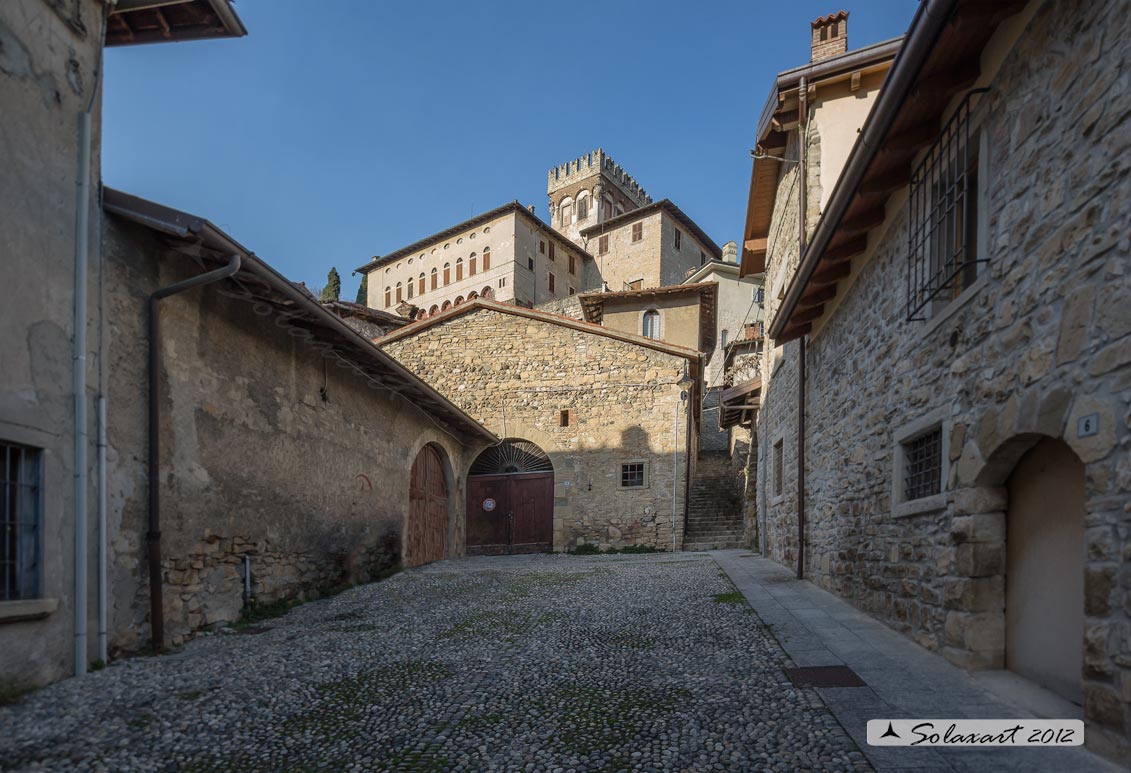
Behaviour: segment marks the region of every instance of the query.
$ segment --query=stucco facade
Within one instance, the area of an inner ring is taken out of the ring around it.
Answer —
[[[500,437],[519,438],[535,443],[549,455],[554,469],[553,548],[562,551],[585,543],[615,547],[643,545],[669,550],[682,546],[689,454],[694,455],[695,414],[690,412],[695,401],[681,399],[678,382],[688,366],[693,377],[700,361],[696,352],[628,335],[604,332],[585,323],[477,300],[473,306],[396,331],[377,343]],[[638,462],[647,465],[647,486],[634,489],[620,486],[621,464]],[[568,426],[563,426],[563,412],[569,412]]]

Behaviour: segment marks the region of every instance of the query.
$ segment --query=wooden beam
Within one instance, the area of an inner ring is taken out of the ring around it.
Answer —
[[[790,323],[795,324],[813,321],[821,316],[824,312],[823,304],[796,311],[790,317]]]
[[[843,221],[837,230],[847,236],[864,233],[883,224],[886,217],[886,212],[884,206],[874,206],[873,208],[848,220]]]
[[[781,342],[786,342],[794,340],[808,334],[811,330],[812,324],[807,322],[796,325],[792,325],[784,329],[776,341]]]
[[[807,308],[813,306],[822,304],[833,299],[837,293],[837,287],[834,283],[820,287],[812,287],[805,292],[798,301],[797,308]]]
[[[817,268],[812,275],[809,281],[810,285],[831,285],[842,279],[847,277],[851,272],[851,261],[847,260],[839,263],[827,264],[819,264]]]
[[[867,234],[862,234],[836,246],[832,246],[826,249],[821,256],[821,261],[828,263],[838,263],[849,259],[865,251],[867,244]]]
[[[868,175],[858,188],[862,194],[889,194],[909,184],[910,174],[907,163],[901,163]]]
[[[787,142],[787,136],[782,132],[772,131],[758,144],[758,148],[763,152],[768,153],[777,153],[785,149]]]
[[[754,239],[749,239],[744,241],[744,249],[752,253],[765,253],[767,250],[767,238],[758,238]]]
[[[780,132],[788,131],[797,127],[799,120],[799,110],[793,110],[776,113],[772,119],[771,124],[774,130]]]

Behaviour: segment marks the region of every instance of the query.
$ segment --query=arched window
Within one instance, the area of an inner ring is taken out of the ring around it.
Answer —
[[[483,250],[482,261],[482,268],[484,272],[490,269],[490,248],[486,246]]]
[[[392,305],[392,290],[390,286],[385,287],[384,300],[384,304],[386,308]]]
[[[461,305],[464,301],[464,297],[462,296],[457,296],[454,303],[455,306]]]
[[[463,259],[459,257],[456,261],[456,281],[459,281],[463,279]]]
[[[588,210],[589,204],[588,197],[584,197],[577,200],[577,217],[579,221],[587,219],[588,215]]]
[[[430,307],[429,312],[429,316],[433,316],[437,314],[439,311],[439,307],[435,304]]]
[[[724,350],[726,346],[728,338],[728,330],[724,328],[721,332],[721,346]]]
[[[467,300],[470,301],[477,299],[479,295],[476,291],[472,291],[468,296]]]
[[[644,337],[656,340],[660,339],[660,313],[656,310],[652,309],[645,312],[643,316],[643,320],[642,333]]]
[[[396,299],[397,303],[402,302],[403,298],[403,294],[402,283],[398,282],[396,285]]]
[[[571,223],[572,205],[567,203],[562,205],[560,209],[561,213],[561,222],[562,226],[566,226]]]
[[[489,300],[493,298],[494,294],[493,289],[489,286],[485,286],[481,292],[481,297]]]
[[[407,282],[407,297],[410,301],[414,296],[414,283],[411,278]]]
[[[476,274],[477,262],[477,257],[475,252],[470,254],[468,261],[468,268],[469,276],[473,276]]]
[[[446,287],[450,283],[451,279],[450,264],[446,262],[443,267],[443,283]]]
[[[423,295],[426,289],[425,284],[425,273],[421,272],[418,278],[418,294]]]
[[[450,301],[444,301],[441,308],[442,311],[446,311],[452,307],[452,305]]]
[[[438,285],[438,271],[436,267],[431,268],[431,289],[433,290],[437,289]]]

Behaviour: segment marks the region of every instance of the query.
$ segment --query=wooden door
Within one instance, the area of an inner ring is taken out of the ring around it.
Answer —
[[[553,472],[536,474],[472,476],[468,478],[467,551],[469,555],[484,555],[544,551],[552,549],[553,529]]]
[[[412,467],[410,485],[410,506],[403,555],[404,566],[413,567],[443,559],[446,553],[449,501],[442,460],[437,449],[427,444],[419,453]]]
[[[1085,466],[1071,449],[1061,440],[1043,439],[1019,461],[1008,482],[1006,605],[1006,667],[1080,705],[1082,698],[1082,679],[1084,628],[1084,570]]]

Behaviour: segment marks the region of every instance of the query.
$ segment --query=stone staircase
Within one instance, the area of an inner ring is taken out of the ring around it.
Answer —
[[[699,455],[691,483],[687,523],[684,538],[684,550],[691,551],[743,547],[743,529],[741,478],[733,468],[729,455],[725,452],[706,452]]]

